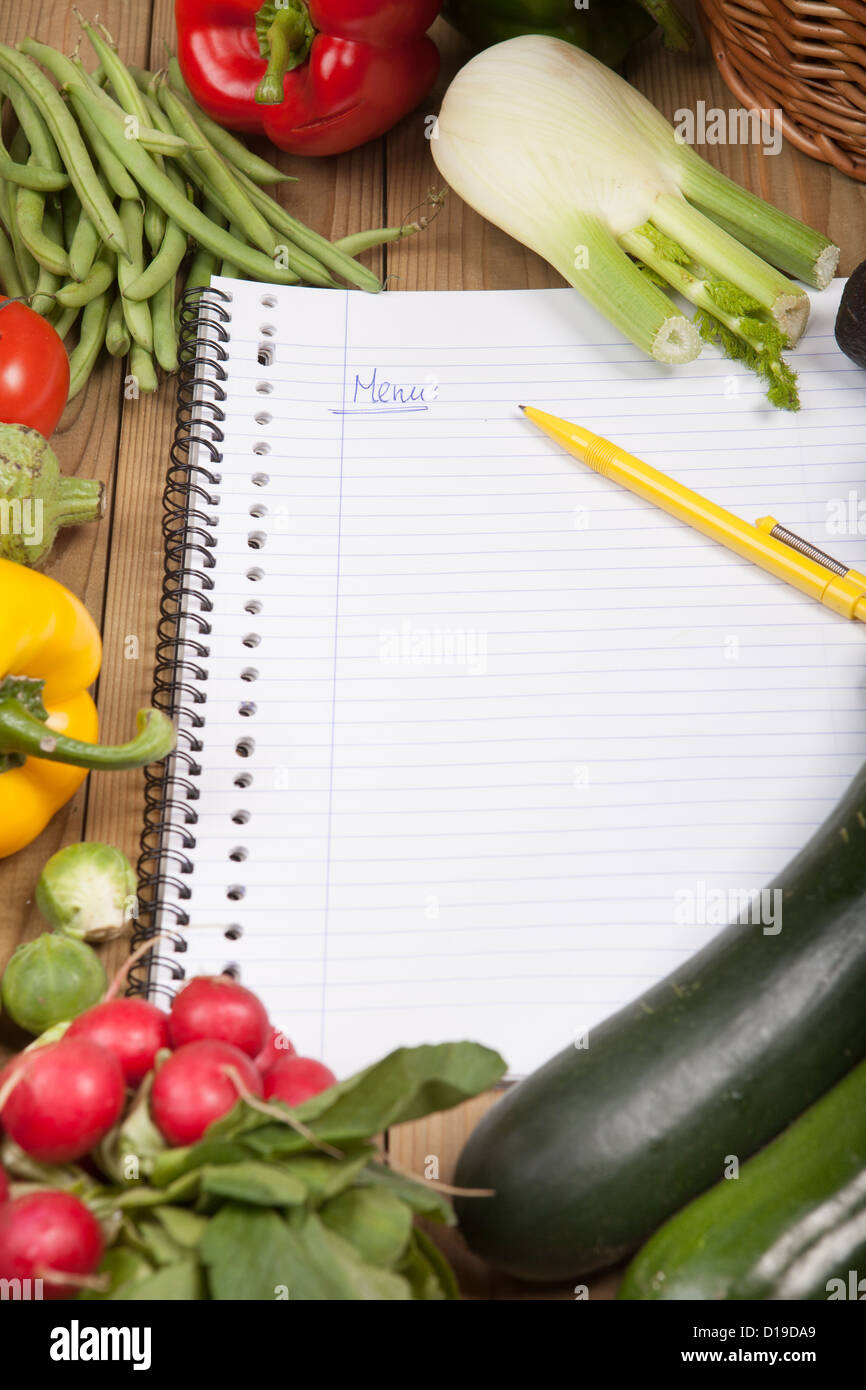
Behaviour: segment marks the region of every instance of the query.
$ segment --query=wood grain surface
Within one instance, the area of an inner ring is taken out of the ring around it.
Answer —
[[[56,546],[46,571],[80,595],[104,631],[104,660],[97,693],[104,738],[120,741],[131,735],[136,709],[149,704],[161,573],[160,501],[174,418],[174,384],[166,379],[155,397],[125,399],[123,364],[110,360],[99,367],[84,393],[67,409],[53,443],[64,472],[104,480],[110,497],[105,520],[65,535]],[[433,31],[443,54],[443,74],[435,91],[387,137],[343,157],[305,161],[258,147],[300,181],[280,188],[280,199],[301,218],[332,238],[369,226],[401,222],[441,186],[426,138],[443,90],[471,50],[442,20]],[[388,290],[514,289],[562,284],[551,267],[481,219],[451,194],[426,232],[369,257],[369,263],[387,278]],[[0,864],[0,969],[17,944],[38,934],[41,926],[31,898],[40,867],[59,846],[83,838],[111,841],[136,858],[142,810],[142,774],[92,773],[83,789],[29,848]],[[700,151],[732,178],[830,235],[843,247],[840,273],[848,274],[866,253],[866,189],[787,146],[775,157],[753,146],[715,146]],[[632,55],[625,73],[669,118],[700,101],[727,109],[734,104],[701,37],[693,55],[672,57],[651,37]],[[466,1134],[497,1097],[483,1097],[449,1114],[393,1130],[387,1138],[395,1163],[419,1173],[435,1158],[441,1179],[448,1180]],[[99,0],[99,14],[128,62],[158,68],[174,39],[172,0]],[[0,12],[0,40],[10,44],[30,35],[71,53],[80,38],[71,0],[15,0]],[[573,1299],[574,1289],[524,1287],[484,1267],[461,1246],[460,1237],[450,1233],[441,1238],[458,1268],[465,1295],[475,1299]],[[590,1297],[606,1299],[615,1295],[616,1273],[592,1281]],[[6,1021],[0,1027],[0,1047],[19,1047],[24,1040]],[[123,958],[120,944],[105,952],[109,968]]]

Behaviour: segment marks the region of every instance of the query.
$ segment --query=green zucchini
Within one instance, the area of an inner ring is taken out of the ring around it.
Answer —
[[[762,1151],[745,1163],[738,1176],[723,1180],[687,1206],[654,1234],[629,1266],[617,1297],[629,1300],[827,1300],[831,1295],[857,1298],[861,1273],[866,1274],[866,1063],[860,1064]]]
[[[507,1093],[475,1128],[461,1154],[455,1178],[458,1187],[495,1189],[494,1197],[458,1199],[458,1212],[466,1238],[475,1253],[519,1277],[542,1280],[582,1275],[629,1255],[672,1214],[722,1177],[728,1154],[742,1161],[769,1141],[866,1054],[866,766],[830,816],[769,888],[783,890],[781,931],[767,935],[760,925],[731,925],[665,980],[591,1031],[588,1048],[569,1047]]]

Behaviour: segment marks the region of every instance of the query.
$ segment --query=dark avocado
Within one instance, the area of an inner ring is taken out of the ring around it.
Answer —
[[[866,367],[866,260],[854,270],[843,291],[835,324],[835,335],[837,343],[842,352],[859,366]]]

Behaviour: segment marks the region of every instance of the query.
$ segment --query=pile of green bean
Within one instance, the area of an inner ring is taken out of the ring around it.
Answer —
[[[30,38],[14,48],[0,44],[0,94],[13,108],[18,123],[7,149],[0,136],[0,280],[8,297],[26,297],[64,339],[77,324],[77,340],[70,353],[70,400],[83,388],[104,346],[113,357],[129,356],[129,370],[141,393],[157,389],[157,365],[169,373],[179,366],[176,303],[180,290],[204,286],[215,272],[273,283],[336,287],[341,283],[372,292],[382,288],[376,276],[354,258],[368,248],[417,231],[418,223],[364,232],[332,243],[290,215],[262,187],[289,179],[209,118],[194,103],[175,60],[159,75],[124,65],[106,33],[83,24],[100,66],[90,74],[79,60]]]

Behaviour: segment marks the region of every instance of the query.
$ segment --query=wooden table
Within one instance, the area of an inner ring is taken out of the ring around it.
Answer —
[[[135,711],[150,701],[161,565],[160,500],[173,425],[174,385],[166,381],[156,396],[125,400],[122,363],[106,361],[66,413],[53,443],[64,472],[104,480],[110,497],[105,520],[66,535],[56,546],[47,570],[80,596],[104,628],[104,660],[97,693],[104,739],[118,743],[131,735]],[[362,228],[403,222],[439,181],[425,137],[425,116],[436,111],[443,87],[469,54],[466,47],[441,20],[433,31],[443,52],[443,75],[438,89],[387,138],[339,158],[308,161],[282,156],[276,161],[301,179],[281,194],[296,214],[328,236],[337,237]],[[388,280],[388,290],[498,289],[553,286],[563,283],[544,262],[484,222],[452,195],[429,231],[369,260]],[[135,861],[142,813],[142,774],[91,774],[83,789],[32,846],[0,865],[0,969],[16,945],[42,930],[32,899],[40,866],[59,846],[85,838],[116,843]],[[787,146],[775,158],[754,147],[715,146],[700,151],[730,176],[831,236],[844,249],[839,273],[848,274],[866,253],[866,189]],[[626,74],[669,118],[700,101],[726,110],[736,104],[719,77],[703,40],[689,58],[668,56],[653,37],[632,58]],[[99,13],[127,61],[157,69],[174,37],[172,0],[99,0]],[[421,1172],[427,1155],[438,1155],[442,1178],[448,1177],[466,1134],[495,1097],[484,1097],[452,1113],[392,1131],[389,1145],[401,1165]],[[0,17],[0,39],[12,44],[29,35],[71,52],[80,35],[71,0],[16,0]],[[443,1239],[459,1268],[465,1294],[474,1298],[569,1298],[572,1289],[527,1288],[485,1269],[451,1233]],[[591,1285],[591,1297],[611,1298],[617,1280],[608,1274]],[[0,1044],[17,1047],[25,1040],[4,1024]],[[106,962],[111,967],[124,953],[113,947]]]

